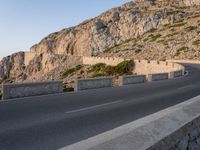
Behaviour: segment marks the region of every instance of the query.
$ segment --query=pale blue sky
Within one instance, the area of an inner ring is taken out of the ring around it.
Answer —
[[[63,28],[69,27],[77,24],[85,20],[96,16],[110,8],[118,6],[131,0],[0,0],[0,58],[1,58],[10,54],[17,51],[27,51],[33,44],[38,43],[41,39],[49,34],[49,33],[61,30]]]

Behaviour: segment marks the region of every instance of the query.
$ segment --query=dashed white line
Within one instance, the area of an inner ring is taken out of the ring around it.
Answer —
[[[192,88],[196,86],[193,84],[189,84],[191,85],[188,85],[177,88],[179,90],[190,88]]]
[[[98,105],[90,106],[91,107],[80,108],[82,109],[73,110],[65,112],[67,114],[79,112],[93,109],[98,108],[105,106],[106,106],[119,103],[124,102],[121,100],[117,100],[119,101],[109,102],[111,103],[106,103]]]

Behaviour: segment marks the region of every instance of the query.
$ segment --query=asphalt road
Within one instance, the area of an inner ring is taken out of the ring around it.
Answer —
[[[200,66],[196,65],[187,65],[188,75],[172,80],[167,80],[127,86],[86,91],[74,93],[70,93],[54,95],[35,97],[22,99],[11,101],[6,101],[0,102],[0,150],[55,150],[80,141],[130,122],[168,107],[187,100],[200,94]]]

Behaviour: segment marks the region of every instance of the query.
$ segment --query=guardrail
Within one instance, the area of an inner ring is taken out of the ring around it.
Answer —
[[[137,75],[139,76],[134,75],[131,75],[127,76],[120,76],[119,79],[119,84],[120,86],[132,84],[142,83],[146,82],[146,75]]]
[[[160,73],[158,74],[149,74],[147,75],[147,79],[149,82],[152,81],[167,80],[168,78],[168,73]]]
[[[177,149],[184,150],[190,150],[199,149],[200,145],[200,128],[199,130],[200,122],[200,108],[199,110],[200,102],[200,96],[197,97],[185,102],[169,108],[156,113],[135,121],[112,130],[96,136],[88,139],[60,149],[61,150],[109,150],[107,149],[114,150],[144,150],[148,149],[155,150],[173,150]]]
[[[13,84],[3,84],[2,87],[3,95],[2,93],[2,98],[3,100],[17,98],[27,97],[31,96],[44,95],[50,94],[61,93],[63,91],[62,82],[63,81],[51,81],[49,82],[28,83],[23,83],[17,84],[19,83]]]
[[[165,66],[170,72],[167,73],[151,73],[146,75],[128,76],[123,76],[119,77],[119,86],[127,85],[132,84],[148,82],[161,80],[172,79],[184,75],[185,70],[184,66],[171,62],[155,61],[139,60],[135,60],[136,64],[143,67],[144,69],[145,63],[147,67],[148,66],[146,71],[155,70],[155,67],[161,65]],[[17,98],[31,96],[42,95],[56,93],[62,92],[62,81],[53,81],[51,82],[32,83],[14,84],[4,84],[2,87],[3,91],[3,95],[2,98],[4,99]],[[95,89],[99,88],[112,87],[113,83],[112,82],[112,77],[103,77],[103,78],[81,79],[76,80],[75,83],[75,91],[85,90],[90,89]],[[105,59],[111,61],[109,60],[114,61],[113,64],[117,59],[112,58],[114,59]],[[103,59],[98,58],[101,62],[102,60]],[[164,71],[160,69],[161,72],[163,72]]]
[[[91,89],[95,89],[99,88],[112,87],[112,77],[103,77],[101,78],[94,78],[84,79],[80,79],[76,80],[75,88],[75,92],[76,91]]]

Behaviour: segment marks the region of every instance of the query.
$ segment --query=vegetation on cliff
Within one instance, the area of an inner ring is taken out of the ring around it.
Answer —
[[[133,60],[126,60],[122,62],[115,66],[113,66],[107,65],[103,63],[99,63],[91,66],[90,65],[82,66],[77,66],[73,68],[67,70],[63,72],[60,76],[61,79],[65,81],[64,82],[65,86],[64,87],[65,91],[70,91],[73,89],[70,87],[73,87],[76,79],[85,78],[92,78],[108,76],[113,76],[114,78],[118,78],[118,76],[123,75],[128,75],[133,74],[134,68],[135,65]]]

